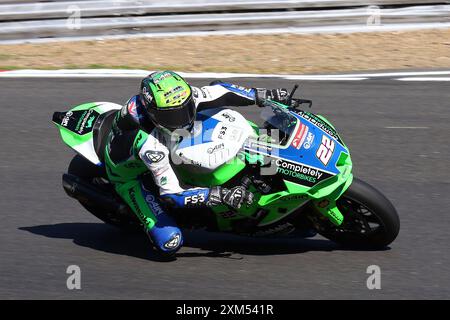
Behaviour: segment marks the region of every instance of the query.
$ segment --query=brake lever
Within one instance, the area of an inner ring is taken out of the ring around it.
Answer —
[[[298,99],[298,105],[304,104],[308,104],[308,108],[311,108],[312,106],[312,100],[304,99]]]
[[[296,90],[298,89],[299,85],[297,84],[295,84],[294,87],[291,92],[288,98],[288,105],[291,105],[293,98],[293,96]]]
[[[301,104],[308,104],[308,108],[311,108],[312,106],[312,100],[304,99],[298,98],[300,99],[294,99],[293,97],[296,90],[298,89],[299,85],[297,84],[295,84],[288,98],[288,104],[289,106],[294,108],[294,109],[298,108]]]

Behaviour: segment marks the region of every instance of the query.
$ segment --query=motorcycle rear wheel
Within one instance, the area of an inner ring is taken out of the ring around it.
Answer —
[[[319,223],[317,227],[319,234],[335,242],[349,247],[369,249],[383,249],[394,241],[398,235],[400,228],[400,221],[396,210],[390,201],[379,191],[367,183],[359,179],[354,178],[353,182],[345,193],[336,201],[337,205],[344,217],[344,221],[342,225],[337,227],[329,223]]]
[[[88,211],[96,217],[107,224],[112,225],[128,232],[140,231],[142,229],[139,221],[130,210],[130,213],[125,215],[120,215],[109,211],[97,204],[80,200],[77,201]],[[106,173],[104,169],[93,164],[81,156],[77,154],[71,161],[68,169],[68,173],[76,176],[94,185],[94,180],[97,179],[106,178]]]

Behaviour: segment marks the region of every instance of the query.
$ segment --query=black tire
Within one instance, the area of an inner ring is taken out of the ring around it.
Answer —
[[[69,164],[68,173],[75,175],[85,180],[89,181],[96,177],[102,177],[106,178],[106,173],[104,168],[95,165],[83,157],[77,154],[74,157]]]
[[[356,248],[377,249],[383,249],[395,240],[400,230],[400,220],[395,208],[387,198],[379,191],[367,183],[359,179],[354,178],[353,182],[346,192],[337,201],[337,205],[344,217],[344,222],[340,227],[336,227],[330,223],[318,226],[318,232],[323,236],[333,241],[343,245]]]
[[[140,222],[129,209],[128,214],[120,215],[110,212],[104,208],[94,203],[82,201],[78,202],[88,211],[96,217],[107,224],[112,225],[128,232],[141,231]],[[80,155],[76,155],[69,164],[68,173],[77,176],[90,183],[93,183],[94,179],[99,178],[106,178],[106,173],[104,168],[95,165]],[[113,192],[114,191],[111,185],[104,185],[106,186],[97,185],[97,187],[102,188],[106,191]]]

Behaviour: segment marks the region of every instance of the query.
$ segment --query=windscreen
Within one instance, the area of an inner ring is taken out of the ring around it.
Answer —
[[[260,116],[264,122],[264,128],[267,129],[267,134],[270,138],[269,142],[272,144],[285,145],[288,141],[294,130],[298,121],[296,117],[292,115],[286,107],[282,105],[270,100],[266,100]]]

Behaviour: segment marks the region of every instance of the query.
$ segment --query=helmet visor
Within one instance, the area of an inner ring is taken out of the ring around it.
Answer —
[[[195,119],[196,110],[195,103],[191,96],[188,100],[183,103],[183,105],[177,107],[173,107],[169,109],[153,109],[150,115],[153,121],[157,124],[172,131],[179,129],[184,129],[192,127],[192,125]]]

